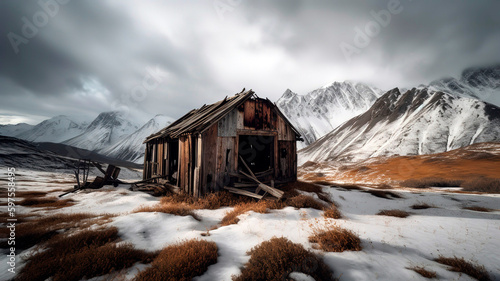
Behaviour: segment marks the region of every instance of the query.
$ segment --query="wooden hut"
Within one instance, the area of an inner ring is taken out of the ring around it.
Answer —
[[[143,178],[163,177],[173,185],[195,197],[199,197],[211,192],[218,191],[227,186],[234,186],[235,182],[239,182],[240,170],[249,169],[262,181],[282,182],[295,181],[297,177],[297,164],[296,141],[301,139],[298,132],[280,111],[275,104],[268,100],[257,97],[251,89],[210,105],[205,105],[198,109],[192,110],[167,127],[148,137],[145,141],[146,145]]]

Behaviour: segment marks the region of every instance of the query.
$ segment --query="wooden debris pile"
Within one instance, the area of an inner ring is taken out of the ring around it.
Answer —
[[[223,187],[230,192],[241,195],[252,197],[260,200],[264,198],[269,195],[275,197],[276,199],[280,199],[284,196],[284,192],[274,187],[275,181],[270,179],[270,185],[266,184],[262,179],[265,178],[274,173],[274,170],[272,169],[258,173],[253,173],[253,172],[242,157],[240,156],[241,160],[248,172],[248,173],[240,170],[238,174],[231,173],[230,176],[231,176],[241,180],[233,184],[233,187],[227,186]]]
[[[178,187],[173,185],[168,182],[165,178],[168,178],[168,174],[164,176],[159,176],[139,181],[132,183],[130,190],[135,191],[139,191],[144,192],[150,194],[154,196],[162,196],[168,193],[174,192],[178,192]]]
[[[86,189],[97,189],[101,188],[105,185],[112,185],[116,187],[122,182],[118,178],[121,168],[111,165],[110,163],[105,171],[100,164],[96,162],[85,159],[80,159],[77,167],[74,172],[77,183],[78,184],[74,186],[74,190],[58,195],[61,197],[79,190]],[[90,170],[91,164],[104,174],[101,176],[97,176],[92,182],[88,181],[89,172]]]

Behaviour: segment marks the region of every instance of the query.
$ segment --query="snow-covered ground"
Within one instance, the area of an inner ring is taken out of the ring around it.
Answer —
[[[137,249],[158,250],[169,244],[192,238],[205,239],[217,243],[219,254],[217,263],[209,267],[207,272],[194,280],[231,280],[231,275],[237,275],[250,257],[245,252],[274,236],[285,237],[311,250],[313,245],[307,240],[317,226],[335,224],[359,234],[363,249],[357,252],[329,253],[313,250],[323,255],[323,259],[334,271],[335,276],[343,280],[426,280],[407,267],[423,266],[428,270],[435,271],[439,280],[474,280],[466,275],[448,271],[446,267],[433,261],[438,256],[461,257],[484,266],[494,281],[500,279],[500,210],[487,213],[462,209],[466,206],[479,206],[494,209],[500,209],[500,195],[459,194],[448,191],[415,193],[396,189],[404,198],[391,200],[377,197],[367,193],[354,190],[350,191],[338,188],[324,187],[324,191],[337,203],[344,217],[340,219],[324,219],[321,211],[310,209],[296,209],[289,207],[264,214],[251,212],[241,215],[238,224],[221,227],[209,231],[209,236],[201,235],[218,223],[230,208],[222,208],[218,210],[195,210],[201,221],[188,216],[178,216],[161,213],[131,213],[140,206],[153,205],[160,200],[144,193],[128,191],[128,185],[121,185],[117,188],[110,187],[103,190],[86,191],[65,196],[78,202],[73,206],[51,211],[22,207],[18,207],[17,213],[36,212],[50,214],[57,212],[84,212],[117,214],[109,224],[117,227],[124,243],[132,243]],[[50,196],[56,196],[72,186],[73,175],[28,171],[18,171],[18,191],[34,190],[51,191]],[[412,213],[408,218],[399,218],[374,215],[383,209],[396,209],[405,210]],[[7,270],[6,255],[3,251],[0,260],[0,280],[7,280],[13,277]],[[422,210],[412,210],[411,205],[425,203],[436,207]],[[123,274],[129,278],[146,265],[138,265]],[[105,275],[91,280],[107,280]],[[29,252],[17,253],[22,256]],[[18,259],[18,266],[22,264]]]

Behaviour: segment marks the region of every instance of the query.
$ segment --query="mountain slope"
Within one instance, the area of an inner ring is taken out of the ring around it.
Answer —
[[[395,155],[416,155],[443,152],[480,142],[495,141],[500,141],[500,108],[491,104],[480,101],[476,99],[457,96],[441,92],[430,91],[426,89],[413,89],[403,94],[396,87],[378,99],[368,111],[351,119],[308,147],[300,151],[299,156],[300,165],[308,160],[317,162],[334,160],[343,161],[357,161],[373,157]]]
[[[65,144],[89,150],[96,151],[112,146],[138,129],[138,126],[130,121],[126,120],[123,113],[119,112],[105,112],[98,115],[98,118],[94,119],[84,132],[74,137],[63,142]]]
[[[276,103],[279,108],[303,136],[304,142],[297,142],[299,148],[307,146],[316,140],[351,118],[366,111],[382,93],[381,89],[373,88],[361,83],[347,82],[335,82],[327,86],[322,87],[311,92],[305,95],[299,95],[288,89]]]
[[[10,125],[11,124],[5,125],[0,125],[0,135],[13,137],[29,130],[33,128],[34,126],[29,124],[23,123],[18,123],[20,124]]]
[[[101,152],[102,154],[119,159],[125,160],[137,163],[142,163],[144,155],[145,148],[145,144],[142,143],[148,136],[156,132],[165,127],[171,123],[175,120],[169,117],[162,115],[157,115],[150,120],[144,125],[136,131],[130,135],[124,138],[119,141],[114,145],[104,149]]]
[[[34,142],[61,142],[74,137],[82,133],[85,129],[84,125],[78,124],[67,117],[67,116],[61,115],[43,121],[35,126],[29,130],[15,136],[18,138]]]
[[[494,66],[469,68],[463,71],[459,79],[451,78],[438,79],[429,84],[429,88],[430,90],[447,92],[465,97],[471,96],[496,105],[500,107],[500,65]],[[427,86],[422,86],[418,88],[424,88]]]

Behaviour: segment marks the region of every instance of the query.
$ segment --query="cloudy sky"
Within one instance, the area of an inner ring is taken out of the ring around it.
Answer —
[[[353,80],[368,83],[385,90],[395,87],[409,87],[447,76],[458,77],[464,68],[500,62],[500,1],[413,1],[409,0],[353,1],[298,1],[294,0],[272,1],[226,0],[190,1],[136,1],[106,0],[102,1],[52,0],[29,1],[1,0],[0,5],[0,123],[27,122],[33,124],[59,114],[92,120],[102,111],[123,110],[142,123],[156,114],[164,114],[175,118],[206,103],[211,103],[238,92],[244,87],[251,88],[260,96],[276,101],[287,88],[302,94],[335,81]]]

